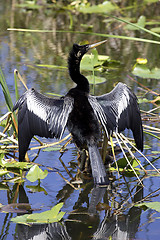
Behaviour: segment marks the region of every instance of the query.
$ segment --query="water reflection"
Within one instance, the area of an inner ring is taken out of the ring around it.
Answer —
[[[31,239],[37,240],[41,239],[43,240],[47,239],[48,240],[71,240],[72,238],[68,235],[65,223],[63,222],[59,223],[41,224],[37,224],[30,227],[28,226],[18,224],[17,231],[18,239],[29,240],[33,240]]]
[[[63,239],[67,240],[72,239],[72,240],[83,239],[107,239],[111,238],[115,240],[128,240],[135,237],[140,223],[141,209],[133,206],[124,214],[121,212],[113,212],[111,207],[106,207],[113,198],[115,198],[113,188],[111,191],[110,186],[106,187],[93,187],[91,183],[83,189],[79,195],[78,201],[76,202],[72,212],[68,215],[68,219],[66,219],[60,223],[42,224],[36,224],[31,226],[27,226],[22,224],[17,224],[17,233],[18,239],[22,239],[26,240],[33,239],[52,239],[59,240]],[[28,197],[22,185],[19,188],[19,203],[29,203]],[[137,185],[136,192],[133,198],[133,202],[137,202],[143,199],[143,187]],[[98,207],[98,204],[102,203],[103,200],[105,203],[105,210],[103,209],[104,214],[101,220],[100,213],[100,207]],[[81,206],[86,202],[87,203],[85,206]],[[65,203],[66,199],[62,198]],[[57,195],[57,197],[61,195],[61,193]]]

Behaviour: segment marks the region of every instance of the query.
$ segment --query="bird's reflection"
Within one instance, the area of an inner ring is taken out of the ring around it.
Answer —
[[[135,237],[137,231],[139,226],[140,220],[141,209],[133,207],[128,211],[124,214],[116,214],[109,208],[104,210],[103,220],[97,206],[98,204],[103,202],[108,204],[110,199],[111,195],[114,195],[114,191],[108,188],[111,187],[94,187],[91,183],[84,185],[84,189],[82,189],[74,206],[73,207],[73,212],[69,214],[68,219],[65,220],[59,223],[41,224],[33,224],[32,226],[28,226],[20,224],[19,223],[17,227],[18,233],[18,239],[28,240],[29,239],[44,239],[51,240],[49,239],[59,240],[63,239],[67,240],[88,239],[99,239],[99,240],[112,238],[112,240],[128,240]],[[69,186],[69,187],[65,186],[57,195],[57,198],[65,202],[68,198],[73,193],[73,189]],[[19,189],[19,203],[29,203],[29,201],[25,191],[22,184]],[[137,186],[136,193],[134,197],[133,201],[137,202],[143,198],[143,188]],[[63,192],[66,193],[67,190],[67,194],[64,195]]]

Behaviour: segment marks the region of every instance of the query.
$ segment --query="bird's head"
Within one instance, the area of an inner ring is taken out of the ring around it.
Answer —
[[[74,56],[75,56],[77,60],[81,60],[81,59],[85,53],[87,53],[89,50],[94,48],[106,42],[108,40],[106,40],[92,44],[87,44],[83,45],[73,44],[72,54],[74,54]]]

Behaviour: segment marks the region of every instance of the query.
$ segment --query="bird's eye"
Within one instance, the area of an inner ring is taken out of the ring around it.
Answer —
[[[77,53],[77,57],[80,57],[81,55],[81,51],[78,51]]]

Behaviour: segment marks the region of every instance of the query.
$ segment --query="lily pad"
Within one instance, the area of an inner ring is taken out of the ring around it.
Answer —
[[[63,205],[63,203],[59,203],[50,210],[41,213],[27,214],[26,214],[22,216],[18,216],[14,218],[13,218],[10,220],[16,223],[25,224],[27,224],[26,225],[35,223],[36,224],[50,223],[57,222],[61,220],[65,213],[66,212],[59,212]]]
[[[93,71],[94,68],[94,71],[99,71],[99,69],[95,67],[100,66],[102,66],[105,61],[109,61],[110,60],[109,56],[103,55],[98,55],[98,53],[96,49],[93,49],[92,52],[92,54],[85,54],[82,59],[80,67],[82,69],[80,70]]]
[[[56,147],[48,147],[43,149],[42,151],[46,152],[55,151],[59,151],[62,147],[63,146],[58,146]]]
[[[136,24],[135,25],[135,26],[130,25],[126,25],[125,28],[125,29],[130,30],[139,30],[136,26],[136,25],[144,28],[146,24],[146,17],[144,16],[140,16]]]
[[[81,12],[84,13],[108,13],[115,10],[116,9],[118,8],[109,1],[105,1],[101,4],[95,5],[89,6],[91,5],[79,5],[81,6],[77,9]]]
[[[98,76],[88,75],[90,76],[86,76],[90,84],[100,84],[106,82],[106,78]]]
[[[34,182],[37,180],[42,179],[43,179],[48,175],[48,171],[45,169],[43,172],[37,165],[33,165],[35,166],[32,166],[28,173],[26,177],[29,181]]]
[[[145,210],[148,208],[155,210],[159,212],[160,212],[160,202],[145,202],[137,204],[134,206],[141,207]]]
[[[160,69],[158,68],[154,68],[150,70],[146,65],[136,64],[132,72],[135,75],[142,78],[147,78],[156,79],[160,79]]]

